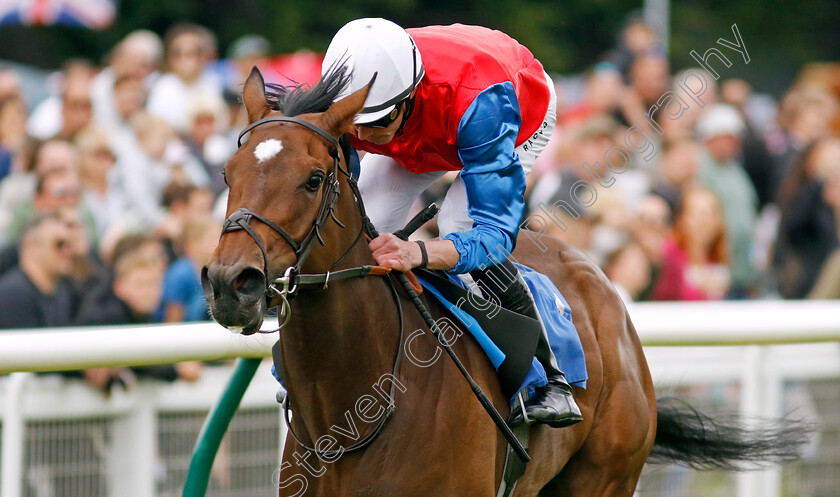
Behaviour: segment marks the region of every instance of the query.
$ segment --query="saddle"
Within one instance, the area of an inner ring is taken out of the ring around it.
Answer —
[[[481,297],[449,279],[444,272],[414,268],[413,271],[426,289],[442,302],[458,321],[465,325],[488,354],[497,372],[503,393],[510,399],[520,390],[530,370],[541,333],[540,323],[534,319],[505,309]],[[490,353],[493,347],[499,349],[497,354]],[[472,325],[473,321],[478,325],[479,329]]]
[[[521,389],[531,368],[541,331],[539,322],[531,318],[505,309],[473,293],[449,279],[445,272],[414,268],[413,272],[423,287],[440,300],[460,323],[464,324],[486,352],[497,371],[503,393],[510,399]],[[272,348],[272,357],[274,361],[273,373],[279,382],[284,383],[279,339]]]

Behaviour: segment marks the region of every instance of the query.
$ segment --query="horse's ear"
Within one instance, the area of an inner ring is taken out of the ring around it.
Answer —
[[[248,114],[250,124],[266,116],[270,112],[271,108],[267,101],[265,91],[265,82],[258,68],[254,66],[244,85],[243,94],[243,101]]]
[[[335,136],[340,136],[345,133],[352,132],[354,119],[357,113],[363,109],[365,100],[372,85],[376,77],[375,73],[369,84],[355,92],[331,105],[328,110],[321,115],[320,120],[322,127]]]

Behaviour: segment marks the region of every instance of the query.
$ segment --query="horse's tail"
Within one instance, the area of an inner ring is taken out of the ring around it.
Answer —
[[[702,413],[680,399],[668,397],[657,400],[657,427],[654,445],[648,461],[654,463],[677,463],[701,470],[719,469],[737,470],[774,463],[788,462],[802,458],[802,449],[814,427],[801,422],[785,419],[765,421],[746,427],[736,414],[721,414],[714,417]]]

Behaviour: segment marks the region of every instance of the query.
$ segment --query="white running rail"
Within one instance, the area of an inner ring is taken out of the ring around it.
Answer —
[[[156,417],[159,413],[206,410],[216,401],[225,382],[226,368],[211,368],[198,384],[161,384],[152,382],[106,400],[80,383],[33,376],[23,372],[65,370],[107,366],[162,364],[190,360],[211,360],[241,357],[268,357],[276,335],[238,336],[213,323],[125,327],[0,331],[0,373],[15,373],[0,380],[0,420],[2,427],[0,462],[0,497],[22,497],[26,421],[104,416],[116,419],[111,444],[124,444],[108,464],[109,495],[155,496],[155,444],[140,442],[156,440]],[[735,382],[740,385],[740,410],[745,414],[775,417],[782,413],[783,384],[790,380],[840,378],[840,302],[749,301],[745,302],[679,303],[644,303],[631,305],[629,312],[646,350],[651,371],[657,387],[708,382]],[[759,472],[742,473],[737,476],[737,497],[781,497],[781,472],[778,468]],[[273,408],[276,385],[264,366],[244,399],[243,407]]]

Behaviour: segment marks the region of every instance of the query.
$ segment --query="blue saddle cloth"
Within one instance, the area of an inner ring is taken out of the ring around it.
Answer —
[[[520,264],[516,264],[533,295],[548,336],[550,346],[569,383],[586,389],[587,373],[583,348],[577,331],[572,321],[570,306],[557,288],[546,276]],[[417,276],[424,288],[452,312],[453,316],[467,328],[483,349],[493,365],[497,369],[505,359],[505,355],[492,341],[476,320],[448,300],[431,284],[419,275]],[[529,371],[518,391],[527,388],[528,395],[532,395],[535,388],[545,386],[547,379],[543,366],[534,357]],[[450,280],[463,288],[468,289],[466,284],[459,277],[447,274]],[[270,372],[282,383],[273,364]]]
[[[520,264],[516,264],[533,295],[548,336],[549,344],[557,360],[569,383],[582,388],[586,388],[587,375],[584,352],[578,333],[572,321],[570,306],[555,285],[546,276]],[[418,276],[423,287],[438,299],[470,332],[484,350],[494,367],[498,368],[505,358],[505,354],[496,346],[474,319],[447,299],[427,281]],[[545,385],[547,381],[544,367],[534,358],[529,371],[519,390],[526,388],[529,395],[533,394],[534,389]],[[450,280],[464,288],[468,287],[459,277],[447,274]]]

